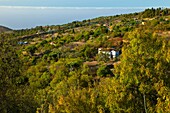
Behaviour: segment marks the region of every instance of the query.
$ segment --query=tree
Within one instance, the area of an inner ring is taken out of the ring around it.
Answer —
[[[149,30],[145,30],[140,29],[129,33],[128,38],[131,42],[122,48],[123,52],[120,65],[116,67],[116,70],[117,74],[115,74],[118,79],[120,86],[118,87],[122,87],[121,91],[119,90],[118,94],[121,94],[120,100],[117,102],[120,108],[130,112],[169,112],[168,109],[169,109],[168,105],[170,104],[167,100],[168,100],[170,96],[168,92],[170,91],[169,86],[170,84],[166,81],[169,81],[169,76],[168,78],[169,73],[168,71],[170,67],[169,61],[170,57],[168,57],[169,53],[169,43],[166,39],[159,36]]]
[[[15,41],[8,37],[7,38],[4,34],[0,40],[0,81],[0,112],[5,113],[11,113],[26,112],[24,113],[30,112],[34,112],[36,107],[33,100],[31,99],[33,99],[26,89],[29,88],[24,85],[25,83],[24,77],[22,74],[22,64],[18,56],[16,51],[17,49]]]
[[[102,66],[98,68],[100,69],[97,70],[97,75],[102,77],[106,77],[108,74],[109,76],[113,74],[112,73],[108,67],[106,66]]]
[[[37,46],[31,45],[33,46],[28,46],[26,49],[30,54],[32,57],[37,48],[35,47]]]

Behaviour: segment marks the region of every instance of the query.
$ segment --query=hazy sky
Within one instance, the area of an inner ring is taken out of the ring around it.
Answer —
[[[0,6],[38,6],[55,7],[169,7],[170,5],[170,0],[0,0]]]
[[[119,14],[132,13],[142,11],[146,8],[157,7],[170,7],[170,0],[0,0],[0,25],[8,26],[9,27],[14,29],[29,28],[42,25],[53,25],[62,24],[70,22],[77,20],[81,20],[98,17],[101,16],[109,16]],[[71,7],[71,8],[41,8],[42,7]],[[7,6],[28,6],[26,7],[5,7]],[[78,8],[76,7],[94,7],[93,8],[93,11],[92,8]],[[141,8],[130,8],[132,7],[143,7]],[[102,7],[101,9],[99,8],[94,8],[95,7]],[[122,8],[113,8],[115,7],[120,7]],[[35,6],[33,7],[27,7],[29,6]],[[122,7],[128,7],[123,9]],[[73,6],[77,8],[73,8],[72,9]],[[105,7],[109,7],[110,8],[105,8]]]

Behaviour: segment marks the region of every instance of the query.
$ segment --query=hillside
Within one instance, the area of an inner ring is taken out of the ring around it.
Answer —
[[[0,33],[12,31],[13,30],[9,28],[4,26],[0,26]]]
[[[7,37],[0,41],[0,51],[1,55],[0,60],[0,73],[1,77],[0,96],[2,109],[2,113],[7,111],[28,113],[32,112],[43,113],[85,113],[89,112],[98,113],[147,113],[145,112],[153,113],[155,112],[170,113],[170,76],[170,9],[151,9],[147,9],[143,12],[130,14],[102,17],[80,21],[74,21],[74,22],[62,25],[44,26],[38,26],[32,29],[17,30],[12,33],[5,34],[1,34],[1,37]]]

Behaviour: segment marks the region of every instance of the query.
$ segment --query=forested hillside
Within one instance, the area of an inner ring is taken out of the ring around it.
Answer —
[[[159,9],[147,9],[143,12],[138,13],[103,17],[80,21],[75,21],[64,25],[40,26],[31,29],[15,30],[10,33],[0,33],[0,113],[156,113],[170,113],[170,10],[158,8]]]
[[[0,33],[7,32],[13,31],[12,30],[12,29],[2,26],[0,26]]]

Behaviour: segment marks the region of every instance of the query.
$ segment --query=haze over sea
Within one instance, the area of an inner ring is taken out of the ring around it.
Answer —
[[[13,29],[21,29],[32,28],[37,26],[54,25],[59,25],[68,23],[74,21],[81,21],[86,19],[90,19],[102,16],[111,16],[115,15],[131,13],[144,11],[145,7],[134,8],[118,7],[120,8],[104,7],[31,7],[11,6],[0,6],[0,25],[6,26]]]

